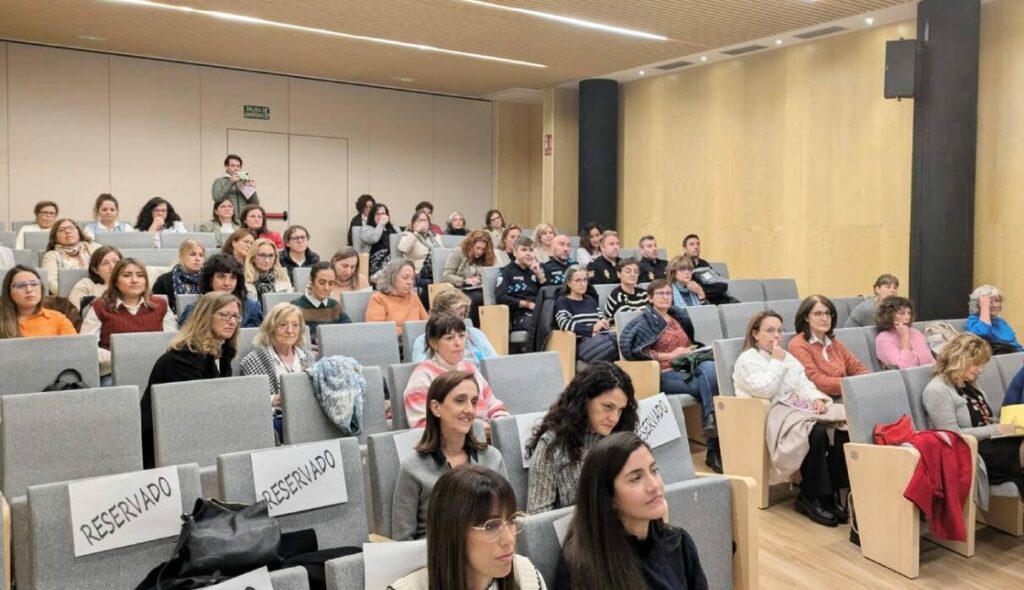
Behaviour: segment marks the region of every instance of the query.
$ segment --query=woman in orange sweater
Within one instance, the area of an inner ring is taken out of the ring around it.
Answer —
[[[427,320],[428,315],[415,291],[415,267],[411,261],[403,259],[389,261],[380,272],[377,281],[378,291],[371,296],[366,311],[366,322],[381,322],[392,321],[396,323],[397,333],[401,335],[404,322],[408,320]]]
[[[832,301],[821,295],[812,295],[803,301],[797,311],[795,325],[797,333],[789,343],[788,350],[805,368],[806,375],[818,390],[834,398],[841,398],[840,380],[844,377],[865,374],[871,372],[838,340],[834,339],[837,316],[836,309]]]
[[[35,270],[25,266],[18,265],[10,269],[4,278],[0,298],[0,338],[32,337],[73,335],[77,333],[69,319],[58,311],[42,308],[43,294],[43,282]]]

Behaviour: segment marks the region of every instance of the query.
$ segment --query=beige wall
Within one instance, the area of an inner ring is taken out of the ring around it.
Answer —
[[[507,222],[531,228],[542,221],[542,166],[543,106],[539,104],[524,104],[509,102],[495,102],[495,192],[497,196],[497,208],[501,210]],[[474,224],[480,221],[470,220]]]
[[[574,89],[554,88],[545,91],[544,114],[544,133],[552,133],[554,142],[552,155],[544,156],[543,179],[544,217],[561,230],[567,232],[571,235],[578,233],[577,215],[579,198],[578,183],[578,156],[579,140],[578,91]]]
[[[396,219],[404,224],[419,200],[433,200],[439,221],[458,208],[475,226],[494,202],[492,163],[492,104],[485,102],[141,59],[0,42],[0,220],[30,220],[33,203],[45,197],[60,202],[63,214],[80,219],[89,218],[92,201],[99,192],[113,192],[122,202],[122,217],[132,222],[139,207],[151,196],[166,196],[188,223],[206,221],[211,211],[210,185],[222,172],[230,134],[251,139],[265,133],[268,144],[315,150],[316,140],[287,140],[287,135],[333,138],[331,154],[348,154],[329,182],[289,182],[289,157],[265,163],[268,170],[253,168],[262,201],[292,208],[292,221],[315,226],[313,248],[327,255],[342,242],[355,198],[368,191],[390,206]],[[270,121],[242,119],[243,104],[265,105],[271,108]],[[310,211],[322,214],[309,220]]]

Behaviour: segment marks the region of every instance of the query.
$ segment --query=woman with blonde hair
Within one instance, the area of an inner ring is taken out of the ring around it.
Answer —
[[[465,321],[470,307],[470,300],[463,291],[449,289],[435,295],[429,313],[431,317],[443,314],[451,314]],[[467,325],[464,358],[478,367],[484,358],[494,358],[498,356],[495,350],[485,334],[475,327]],[[413,345],[411,362],[419,362],[426,360],[429,350],[426,346],[426,333],[417,337]]]
[[[545,223],[538,224],[534,231],[533,239],[535,243],[534,254],[539,264],[544,264],[553,256],[552,243],[556,234],[555,228],[551,224]]]
[[[510,264],[514,259],[515,247],[515,243],[522,234],[521,228],[517,225],[509,225],[504,228],[495,243],[494,251],[496,266],[504,267]]]
[[[47,271],[49,291],[54,294],[58,292],[58,270],[63,269],[88,269],[92,253],[100,247],[84,234],[75,221],[71,219],[65,218],[56,221],[50,230],[48,243],[42,261],[42,268]]]
[[[280,293],[293,292],[292,284],[285,269],[280,263],[278,250],[272,240],[260,238],[254,242],[247,255],[244,267],[244,272],[247,292],[249,297],[259,300],[264,293]]]
[[[154,281],[152,293],[166,296],[171,310],[176,309],[176,295],[199,294],[200,272],[205,261],[206,249],[199,241],[189,239],[182,242],[178,249],[178,263],[168,272],[163,274]]]
[[[235,231],[225,238],[224,243],[221,249],[221,254],[225,254],[233,257],[240,267],[244,267],[246,259],[256,239],[250,230],[242,228]]]
[[[335,253],[330,262],[335,271],[336,283],[331,295],[333,299],[340,301],[342,292],[350,292],[368,290],[370,286],[366,276],[360,272],[361,262],[359,253],[354,247],[345,247]]]

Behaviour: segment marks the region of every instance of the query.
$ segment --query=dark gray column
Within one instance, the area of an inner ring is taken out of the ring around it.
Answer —
[[[580,228],[587,222],[596,222],[607,229],[618,229],[617,206],[618,128],[618,111],[619,105],[618,84],[615,80],[592,79],[581,81],[579,85],[579,175],[578,224]]]

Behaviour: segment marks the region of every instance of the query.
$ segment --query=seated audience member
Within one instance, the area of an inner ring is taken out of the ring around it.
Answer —
[[[999,316],[1002,310],[1003,302],[1003,295],[996,287],[989,285],[981,285],[971,293],[969,301],[969,314],[966,324],[966,331],[975,334],[988,342],[994,354],[1005,354],[1024,350],[1016,337],[1015,332],[1008,322]]]
[[[161,248],[161,233],[187,233],[187,229],[170,203],[161,197],[154,197],[141,207],[135,226],[136,231],[150,233],[153,237],[154,247]]]
[[[415,274],[413,262],[400,259],[391,261],[380,271],[377,281],[377,291],[372,294],[367,305],[366,322],[395,322],[397,331],[400,336],[405,320],[428,320],[428,315],[420,299],[415,292]]]
[[[535,428],[526,447],[526,453],[529,460],[528,513],[533,514],[573,505],[577,496],[577,485],[582,464],[597,441],[613,432],[634,431],[637,425],[637,404],[632,383],[628,375],[614,364],[601,362],[592,364],[577,373],[548,411],[540,425]]]
[[[516,537],[523,527],[524,515],[516,510],[516,498],[509,482],[498,473],[479,465],[464,465],[442,475],[434,485],[426,518],[427,566],[396,580],[387,590],[464,589],[497,589],[546,590],[543,579],[527,557],[516,554]]]
[[[199,274],[205,261],[206,249],[198,240],[184,240],[178,248],[178,263],[168,272],[158,277],[154,283],[152,293],[165,296],[172,311],[176,309],[176,296],[184,294],[199,294]]]
[[[714,360],[704,360],[698,364],[696,372],[676,370],[672,363],[703,346],[695,340],[693,325],[685,308],[673,305],[672,289],[666,279],[654,279],[647,288],[651,303],[643,309],[643,314],[625,326],[620,326],[622,353],[625,360],[656,360],[660,367],[660,390],[668,395],[688,394],[701,402],[703,431],[707,447],[706,464],[719,474],[723,471],[716,429],[714,407],[714,396],[718,395],[718,382]]]
[[[568,236],[561,234],[553,238],[551,246],[551,256],[542,266],[543,271],[548,285],[560,285],[565,283],[565,274],[569,267],[576,265],[576,262],[570,258],[571,242]]]
[[[17,265],[14,255],[13,250],[0,244],[0,269],[7,269],[12,268]]]
[[[96,240],[98,235],[105,233],[134,232],[134,228],[128,223],[118,221],[119,205],[117,199],[107,192],[98,196],[94,203],[93,214],[94,221],[86,225],[83,229],[83,233],[92,239]]]
[[[617,270],[620,278],[620,285],[612,290],[601,312],[602,317],[613,323],[617,311],[638,311],[643,309],[647,306],[649,298],[647,292],[643,289],[638,288],[638,279],[640,275],[640,267],[636,258],[626,258],[620,260]]]
[[[1022,368],[1016,372],[1006,390],[1002,406],[1003,407],[1020,404],[1024,404],[1024,365]]]
[[[693,267],[693,281],[701,287],[708,302],[716,305],[721,304],[736,303],[739,301],[728,294],[728,280],[721,276],[713,269],[708,261],[700,257],[701,251],[701,239],[695,234],[688,234],[683,241],[684,255],[691,260]]]
[[[515,260],[501,269],[497,279],[495,294],[497,304],[509,306],[511,331],[526,330],[532,320],[536,297],[540,286],[545,280],[543,271],[535,259],[532,239],[522,236],[515,242]]]
[[[60,219],[51,228],[45,254],[42,259],[42,268],[46,271],[48,278],[48,286],[50,293],[54,294],[58,293],[58,270],[63,269],[87,269],[92,253],[98,249],[100,245],[91,241],[88,237],[84,235],[76,223],[70,219]]]
[[[351,220],[348,230],[347,239],[347,245],[355,247],[356,245],[353,241],[353,231],[361,232],[361,228],[368,223],[375,201],[371,194],[363,194],[356,200],[355,207],[357,213]],[[363,251],[368,251],[368,247]]]
[[[173,311],[164,299],[151,296],[148,276],[144,264],[133,258],[126,258],[117,263],[111,273],[110,284],[105,293],[93,301],[84,313],[80,333],[97,335],[101,385],[106,386],[111,384],[111,361],[110,348],[111,336],[118,334],[146,332],[175,332],[178,327]]]
[[[884,367],[901,369],[934,363],[934,359],[923,333],[912,326],[914,319],[914,306],[910,300],[899,296],[892,296],[885,299],[879,304],[876,322],[878,333],[875,339],[875,355]]]
[[[787,351],[803,365],[806,376],[818,391],[825,393],[840,402],[842,395],[839,383],[843,377],[862,375],[870,372],[840,340],[836,339],[834,334],[837,318],[836,308],[830,299],[821,295],[813,295],[803,300],[797,311],[795,323],[796,335],[791,339]]]
[[[540,265],[547,262],[553,254],[552,247],[552,242],[556,234],[554,227],[550,224],[546,223],[540,223],[535,229],[532,238],[534,241],[534,255]]]
[[[243,228],[249,230],[257,240],[264,239],[271,241],[277,250],[283,250],[285,246],[281,234],[269,229],[266,218],[266,213],[263,207],[259,205],[251,204],[243,208],[240,214],[240,223]]]
[[[602,589],[641,588],[707,590],[709,586],[702,568],[695,542],[686,531],[667,523],[668,507],[664,497],[665,485],[650,447],[632,432],[617,432],[596,443],[581,468],[576,504],[556,572],[555,590],[570,590],[574,588]]]
[[[254,243],[247,256],[244,268],[246,288],[249,297],[261,300],[263,293],[282,293],[293,292],[293,287],[286,272],[279,262],[278,251],[273,242],[264,238],[260,238]]]
[[[934,376],[923,391],[922,398],[929,428],[956,432],[976,437],[979,458],[983,460],[990,486],[1012,481],[1017,487],[1019,493],[1024,493],[1024,440],[1020,437],[994,438],[1001,435],[1016,434],[1018,426],[1013,424],[999,424],[999,414],[992,410],[983,391],[979,390],[976,380],[991,359],[991,349],[983,339],[972,333],[962,333],[950,340],[939,353],[933,369]]]
[[[335,272],[336,284],[330,296],[340,302],[342,292],[351,292],[369,290],[370,286],[366,276],[360,273],[360,257],[355,248],[346,247],[338,251],[331,259],[331,265]]]
[[[673,298],[673,305],[680,307],[698,306],[709,304],[701,285],[693,279],[693,262],[689,257],[682,255],[674,258],[668,266],[667,275],[671,283]]]
[[[440,235],[443,233],[442,229],[439,225],[432,223],[431,219],[432,219],[434,212],[433,204],[427,201],[422,201],[416,205],[415,209],[416,213],[425,213],[427,216],[430,233],[434,235]]]
[[[604,230],[599,224],[591,222],[584,225],[579,234],[580,241],[576,253],[576,261],[582,267],[587,267],[592,260],[599,256],[601,251],[600,244]]]
[[[470,305],[470,299],[461,291],[449,289],[435,295],[430,311],[430,317],[445,314],[453,315],[464,320],[467,316]],[[498,356],[495,350],[485,334],[474,326],[467,326],[464,358],[478,367],[484,358],[494,358]],[[414,341],[412,349],[412,362],[425,361],[430,350],[426,345],[426,337],[425,332]]]
[[[372,222],[363,225],[361,231],[361,237],[364,248],[368,248],[369,258],[369,277],[372,282],[376,282],[376,276],[391,259],[390,235],[399,233],[390,222],[390,214],[387,206],[382,203],[376,203],[373,207],[371,218]]]
[[[170,341],[168,349],[154,364],[147,387],[141,400],[143,457],[146,469],[154,467],[152,431],[151,390],[153,385],[228,377],[232,375],[231,362],[238,348],[238,338],[241,316],[239,299],[231,293],[211,292],[204,295],[197,301],[191,321],[185,323],[179,333]]]
[[[494,248],[488,233],[482,230],[474,230],[462,240],[458,248],[452,250],[446,260],[443,271],[443,281],[451,284],[465,293],[472,303],[470,316],[475,325],[479,325],[479,315],[477,310],[483,303],[483,268],[495,266]]]
[[[460,212],[456,211],[450,214],[448,218],[447,226],[445,230],[445,235],[466,236],[468,233],[465,218]]]
[[[280,259],[294,285],[294,268],[310,268],[320,261],[320,256],[308,248],[310,236],[306,228],[300,225],[292,225],[284,231],[283,238],[286,248],[280,252]]]
[[[587,271],[576,267],[570,267],[566,274],[566,281],[563,288],[563,294],[555,301],[555,323],[558,329],[574,333],[577,338],[577,359],[587,363],[599,361],[612,361],[618,359],[618,349],[614,333],[610,331],[610,322],[599,313],[597,301],[587,294],[588,284]]]
[[[657,242],[654,236],[650,235],[645,235],[640,239],[639,244],[640,255],[639,264],[639,282],[648,283],[659,278],[666,278],[668,260],[663,260],[658,258],[658,251]]]
[[[505,227],[495,242],[495,254],[496,266],[503,267],[511,263],[515,258],[515,244],[521,235],[521,228],[516,225],[511,225]]]
[[[221,249],[221,254],[225,254],[231,256],[238,263],[240,267],[244,267],[248,254],[256,239],[250,231],[246,229],[238,229],[227,237]]]
[[[465,359],[466,326],[463,320],[453,315],[443,314],[430,317],[426,325],[425,338],[427,359],[417,365],[409,380],[404,393],[404,405],[408,422],[411,428],[423,427],[426,419],[428,389],[433,380],[447,371],[462,371],[473,374],[476,380],[479,396],[474,414],[475,419],[481,420],[488,438],[490,437],[489,421],[497,417],[509,415],[503,403],[496,398],[490,386],[475,365]]]
[[[899,279],[891,274],[882,274],[876,280],[873,286],[875,297],[866,299],[853,309],[844,327],[865,327],[873,325],[876,320],[878,306],[888,297],[897,295],[899,286]]]
[[[241,327],[248,328],[261,326],[263,318],[262,306],[260,302],[247,296],[243,271],[241,267],[233,257],[224,254],[220,254],[210,258],[204,265],[200,273],[199,289],[202,294],[213,292],[232,294],[241,301],[242,313]],[[184,327],[193,309],[195,304],[189,304],[179,315],[179,326]]]
[[[701,257],[701,238],[696,234],[688,234],[683,240],[683,244],[684,255],[690,258],[693,263],[694,268],[710,268],[711,266],[709,262]]]
[[[431,230],[430,216],[423,210],[416,212],[412,218],[409,225],[399,238],[398,249],[404,259],[413,263],[416,276],[417,289],[423,303],[427,301],[427,288],[433,281],[432,259],[431,254],[433,250],[443,248],[441,241]]]
[[[769,430],[774,423],[779,430],[786,420],[793,421],[793,416],[803,416],[805,420],[815,420],[805,445],[788,439],[807,431],[794,427],[783,433],[772,430],[766,435],[777,442],[768,449],[776,471],[788,479],[798,467],[802,477],[801,490],[794,505],[796,511],[818,524],[833,527],[848,520],[848,514],[838,501],[838,491],[850,487],[842,445],[849,440],[848,432],[836,429],[830,438],[828,424],[846,420],[843,405],[834,404],[828,395],[818,390],[805,374],[804,366],[782,347],[783,324],[781,316],[773,311],[763,311],[754,315],[748,325],[743,352],[738,358],[733,373],[736,396],[768,399],[772,403],[768,418]]]
[[[56,220],[59,213],[59,208],[55,202],[45,200],[36,203],[33,210],[35,218],[35,223],[22,226],[18,231],[16,238],[16,249],[25,249],[25,234],[32,232],[50,232]]]
[[[447,371],[437,376],[430,384],[426,397],[425,430],[413,453],[402,460],[393,499],[393,539],[397,542],[425,537],[426,523],[431,493],[437,481],[443,474],[464,465],[479,464],[507,476],[500,451],[473,437],[473,426],[480,395],[474,373],[460,371]]]
[[[110,246],[101,246],[91,255],[88,270],[89,276],[78,281],[72,288],[68,298],[69,302],[76,308],[82,309],[83,299],[88,298],[92,300],[100,296],[107,290],[112,270],[122,258],[119,250]]]
[[[330,296],[336,284],[334,271],[330,262],[322,261],[314,264],[311,270],[310,279],[304,294],[292,302],[302,313],[305,325],[309,326],[312,341],[315,346],[317,341],[316,328],[321,325],[340,324],[351,323],[351,319],[345,312],[341,303]]]
[[[600,245],[601,251],[600,256],[593,258],[587,266],[587,270],[591,273],[591,284],[611,284],[618,283],[619,279],[617,267],[619,262],[620,240],[618,234],[611,230],[606,230],[601,237]]]
[[[43,281],[34,269],[19,264],[8,270],[3,281],[2,294],[0,294],[0,339],[24,337],[60,336],[77,334],[72,323],[64,314],[43,307]]]
[[[259,204],[259,200],[254,179],[247,175],[243,178],[242,169],[243,163],[241,158],[234,154],[228,154],[224,160],[225,176],[216,179],[212,186],[212,200],[217,202],[224,198],[229,198],[232,202],[234,211],[240,211],[249,204]]]
[[[231,235],[241,227],[236,221],[234,203],[231,197],[226,196],[214,202],[212,217],[210,221],[205,222],[199,226],[199,232],[213,233],[217,246],[222,246],[226,237]]]
[[[269,380],[273,424],[277,440],[280,441],[282,436],[282,410],[280,378],[286,374],[302,372],[312,368],[315,360],[307,348],[305,340],[305,325],[302,311],[293,304],[283,302],[274,306],[265,317],[253,342],[255,348],[242,359],[240,365],[240,375],[265,375]]]
[[[506,226],[502,213],[496,209],[490,209],[485,215],[485,221],[484,230],[490,234],[493,243],[497,245],[502,243],[502,238],[504,230]]]

